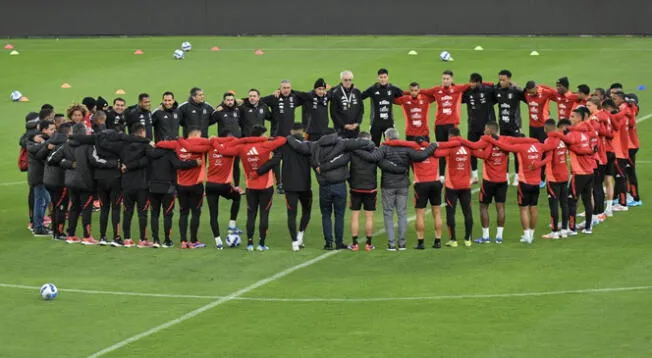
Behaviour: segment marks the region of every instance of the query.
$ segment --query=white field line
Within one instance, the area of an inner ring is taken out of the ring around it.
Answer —
[[[473,47],[455,48],[449,48],[442,45],[434,44],[429,47],[294,47],[272,48],[262,48],[267,52],[292,52],[290,51],[302,52],[391,52],[415,50],[428,51],[440,51],[445,48],[448,52],[476,52]],[[483,51],[495,52],[522,51],[530,52],[533,48],[538,51],[559,52],[595,52],[597,49],[589,48],[538,48],[534,47],[514,48],[496,48],[486,47]],[[131,52],[134,48],[99,48],[95,49],[91,48],[79,49],[41,48],[34,47],[33,49],[22,49],[26,52],[79,52],[84,51],[105,52]],[[599,51],[623,52],[651,52],[652,48],[642,47],[638,48],[600,48]],[[253,46],[251,47],[221,47],[219,52],[254,52],[257,47]],[[144,51],[155,52],[169,52],[170,48],[153,47],[149,48],[144,48]],[[213,52],[211,48],[200,48],[194,47],[191,52]]]
[[[651,290],[652,286],[634,286],[628,287],[592,288],[585,289],[510,293],[480,294],[441,295],[433,296],[391,297],[353,298],[320,298],[316,297],[300,298],[256,297],[244,297],[240,296],[231,298],[232,301],[286,302],[290,303],[301,302],[311,303],[330,302],[338,303],[375,302],[408,301],[446,300],[453,299],[480,299],[547,296],[577,294],[587,294],[621,292]],[[61,289],[62,292],[70,292],[100,295],[115,295],[136,296],[158,298],[216,299],[223,300],[230,296],[212,296],[169,294],[142,293],[111,291],[84,290],[76,289]],[[0,283],[0,287],[32,290],[36,291],[40,288],[36,286],[30,286],[7,284]]]

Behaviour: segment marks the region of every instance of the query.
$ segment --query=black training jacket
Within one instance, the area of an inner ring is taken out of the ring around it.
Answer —
[[[148,187],[147,169],[149,164],[149,160],[146,150],[151,147],[149,143],[139,136],[128,135],[123,137],[122,149],[119,154],[121,163],[125,165],[128,170],[122,174],[122,187],[124,192],[129,191],[147,189]]]
[[[497,85],[496,88],[496,101],[498,105],[498,121],[501,134],[504,133],[519,133],[521,126],[520,104],[522,100],[523,94],[522,90],[515,86],[510,86],[506,88],[502,88]]]
[[[268,105],[271,110],[272,116],[272,125],[271,136],[288,136],[295,122],[295,109],[303,104],[302,100],[297,95],[295,91],[292,91],[288,96],[279,95],[277,98],[275,95],[270,95],[262,98],[261,101]]]
[[[319,97],[314,90],[310,92],[297,92],[297,94],[303,101],[303,108],[302,122],[306,132],[310,135],[322,135],[325,130],[329,127],[329,109],[330,93],[327,93],[325,96]]]
[[[465,91],[462,96],[462,103],[467,104],[468,122],[468,132],[483,132],[486,123],[490,121],[496,121],[496,117],[494,107],[496,103],[496,89],[494,86],[480,85],[479,87]]]
[[[419,162],[424,160],[431,156],[436,148],[436,143],[432,143],[423,150],[415,150],[409,147],[381,145],[378,151],[367,153],[359,150],[354,153],[358,154],[370,160],[376,160],[379,164],[381,168],[381,188],[393,189],[406,188],[410,185],[408,172],[411,162]]]
[[[240,125],[240,112],[239,108],[235,105],[231,107],[226,106],[222,103],[218,108],[221,110],[216,110],[212,113],[211,118],[211,123],[217,123],[218,127],[217,131],[218,137],[222,131],[226,129],[230,131],[232,135],[238,138],[242,137],[242,131]]]
[[[48,156],[45,162],[44,174],[43,179],[43,183],[48,187],[54,188],[55,187],[63,187],[65,184],[65,169],[61,168],[58,163],[51,162],[57,151],[61,151],[67,140],[67,134],[55,132],[53,136],[47,142],[55,146],[54,150],[49,151]]]
[[[205,102],[197,104],[190,97],[187,101],[180,104],[178,108],[180,125],[183,129],[183,136],[188,137],[188,127],[196,127],[201,129],[202,133],[202,137],[208,138],[208,130],[210,123],[210,117],[214,110],[214,108],[209,104]]]
[[[40,143],[34,142],[34,135],[26,140],[26,148],[28,152],[28,185],[34,186],[43,184],[45,161],[49,152],[47,148],[47,143],[48,137],[42,134],[39,134],[43,137],[44,141]]]
[[[125,117],[126,124],[128,129],[128,133],[133,134],[132,129],[135,124],[140,124],[146,127],[146,137],[153,140],[152,114],[149,110],[146,110],[138,106],[136,106],[124,111],[127,113]]]
[[[78,140],[70,139],[63,145],[61,149],[54,152],[49,161],[52,164],[58,164],[61,168],[65,169],[64,180],[64,186],[71,190],[75,190],[93,193],[95,190],[95,183],[93,171],[89,158],[92,145],[86,144],[81,144]]]
[[[347,124],[362,123],[364,111],[364,105],[361,97],[361,93],[354,85],[350,89],[346,89],[340,84],[329,91],[331,101],[330,106],[330,115],[333,121],[335,129],[339,132],[344,131],[344,125]]]
[[[251,135],[251,131],[255,125],[259,125],[267,127],[264,121],[272,121],[272,115],[268,106],[260,100],[255,106],[250,103],[248,99],[245,99],[242,105],[238,107],[240,111],[240,125],[243,137],[247,137]]]
[[[305,141],[300,137],[291,135],[287,137],[287,143],[276,150],[273,157],[259,168],[256,172],[260,175],[264,174],[275,166],[282,161],[282,183],[285,191],[296,192],[311,190],[311,166],[310,162],[311,154],[311,142]]]
[[[107,117],[106,121],[106,125],[107,129],[111,129],[122,132],[126,132],[126,128],[125,113],[116,113],[113,109],[109,109],[106,113]]]
[[[179,159],[176,153],[172,150],[157,148],[147,148],[146,153],[149,159],[148,174],[148,187],[150,193],[167,194],[171,194],[176,190],[177,178],[177,170],[188,169],[198,166],[195,160],[184,161]]]
[[[376,83],[371,86],[361,93],[361,101],[369,97],[371,102],[370,113],[371,126],[374,127],[378,126],[384,128],[392,127],[394,125],[393,108],[393,101],[394,99],[403,95],[402,90],[392,84],[382,85]]]
[[[162,106],[156,109],[152,113],[152,125],[154,129],[154,139],[156,143],[163,140],[174,140],[178,138],[179,134],[180,120],[176,101],[171,109],[166,109]]]

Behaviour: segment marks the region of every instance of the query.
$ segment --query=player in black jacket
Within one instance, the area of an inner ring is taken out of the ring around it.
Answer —
[[[65,242],[72,243],[81,243],[85,245],[94,245],[99,243],[91,235],[91,223],[93,195],[95,191],[95,183],[93,175],[93,168],[90,162],[89,156],[91,156],[92,146],[70,138],[61,149],[55,152],[49,161],[50,164],[58,165],[65,170],[64,179],[64,184],[68,188],[71,205],[68,217],[68,236]],[[87,127],[82,123],[78,123],[73,126],[72,134],[81,137],[86,135]],[[83,234],[83,239],[80,240],[76,235],[76,231],[78,220],[80,215],[82,216]]]
[[[32,137],[39,133],[37,128],[39,120],[39,114],[35,112],[31,112],[26,115],[25,120],[25,125],[26,131],[21,136],[19,140],[19,145],[21,148],[21,153],[27,154],[27,139]],[[33,231],[33,220],[34,198],[34,192],[33,187],[28,185],[29,186],[28,203],[28,229]],[[28,167],[20,170],[23,171],[28,171]]]
[[[208,129],[210,125],[210,116],[214,110],[212,106],[205,102],[205,95],[203,89],[194,86],[190,91],[190,95],[189,99],[178,107],[180,125],[183,129],[183,136],[188,137],[188,128],[201,128],[202,137],[208,138]]]
[[[146,239],[148,191],[147,170],[149,162],[146,152],[150,145],[149,141],[146,138],[146,127],[137,123],[132,129],[134,134],[122,137],[123,145],[120,153],[120,157],[122,177],[122,185],[124,200],[124,216],[123,221],[124,243],[124,247],[133,247],[135,243],[131,239],[131,222],[135,208],[137,211],[139,222],[139,240],[138,247],[143,248],[150,247],[151,243]]]
[[[286,144],[276,150],[272,159],[261,166],[257,171],[260,176],[282,161],[282,169],[283,175],[282,180],[285,193],[287,208],[287,223],[291,238],[293,251],[298,251],[303,245],[303,239],[305,230],[310,220],[312,201],[310,162],[311,152],[311,147],[310,142],[303,140],[304,136],[303,125],[300,123],[295,123]],[[296,220],[299,202],[301,205],[301,216],[298,232],[297,229]]]
[[[52,218],[51,227],[53,239],[65,241],[67,236],[64,234],[65,218],[69,201],[68,190],[65,186],[65,170],[59,166],[50,163],[51,158],[55,155],[54,153],[62,149],[68,137],[71,133],[72,123],[68,122],[61,125],[47,143],[52,145],[45,163],[43,182],[50,194],[52,205]]]
[[[154,139],[156,143],[163,140],[173,140],[179,137],[179,126],[180,128],[179,119],[178,106],[173,93],[168,91],[164,93],[163,92],[162,101],[159,107],[152,112],[152,125],[154,129]]]
[[[113,100],[113,106],[107,110],[107,119],[106,123],[107,129],[113,129],[120,132],[126,132],[125,123],[125,117],[126,101],[122,98],[118,97]]]
[[[248,98],[245,98],[242,105],[238,107],[240,111],[240,125],[242,132],[242,136],[245,137],[251,136],[251,131],[255,125],[259,125],[265,127],[265,121],[272,121],[272,116],[268,106],[260,100],[260,92],[256,89],[249,89]]]
[[[186,161],[180,160],[177,155],[173,150],[157,148],[148,148],[146,152],[150,162],[148,169],[148,178],[149,198],[151,213],[151,228],[154,248],[169,248],[173,246],[171,239],[172,222],[176,195],[176,185],[177,169],[185,169],[195,167],[201,165],[201,159]],[[159,219],[161,210],[163,210],[164,222],[164,243],[161,245],[159,234]]]
[[[394,126],[394,122],[392,106],[394,99],[403,95],[402,90],[388,82],[388,69],[382,68],[377,71],[378,81],[361,93],[361,101],[370,97],[370,116],[371,124],[370,131],[372,139],[376,146],[379,146],[382,137],[385,130]]]
[[[325,129],[329,127],[329,116],[328,112],[330,96],[326,89],[327,85],[323,78],[319,78],[315,83],[311,92],[297,92],[298,96],[303,100],[303,110],[302,121],[303,127],[308,135],[308,139],[312,141],[318,140],[322,135]]]
[[[119,246],[122,241],[120,235],[120,224],[122,201],[122,192],[120,164],[118,154],[122,147],[122,134],[115,130],[106,130],[95,134],[96,143],[92,148],[92,153],[89,160],[94,167],[94,176],[97,186],[97,196],[100,201],[100,245],[108,245],[109,243],[106,238],[109,216],[110,213],[113,232],[113,240],[112,245]],[[109,146],[112,143],[116,143],[114,147]]]
[[[235,95],[230,92],[223,93],[223,101],[214,111],[211,116],[211,123],[217,123],[218,127],[218,134],[226,133],[237,138],[242,137],[240,110],[236,103]],[[233,163],[233,182],[235,187],[239,189],[240,177],[240,157],[235,157]]]
[[[512,75],[509,70],[503,70],[499,72],[499,82],[496,86],[496,100],[499,109],[498,118],[499,127],[500,131],[500,135],[511,136],[520,136],[521,130],[520,102],[523,101],[523,91],[512,83],[511,79]],[[516,153],[514,153],[514,161],[515,173],[513,183],[514,186],[518,186],[518,177],[519,165]]]
[[[48,120],[41,120],[38,125],[39,133],[31,138],[27,139],[26,145],[28,153],[28,183],[34,192],[33,229],[34,236],[49,236],[53,233],[45,227],[44,220],[46,211],[51,199],[48,191],[43,183],[45,161],[49,152],[47,152],[55,146],[46,142],[54,132],[55,128],[54,123]]]
[[[477,73],[471,73],[470,78],[471,88],[462,94],[462,102],[467,105],[468,122],[467,131],[467,139],[474,142],[479,140],[484,133],[484,128],[486,123],[496,121],[494,106],[496,103],[496,90],[494,86],[483,85],[483,80],[481,75]],[[472,183],[478,183],[477,161],[477,157],[472,157],[471,161],[472,167]]]
[[[329,93],[331,101],[330,108],[330,113],[335,129],[340,137],[345,138],[357,138],[364,113],[364,105],[361,97],[361,93],[353,84],[353,73],[347,70],[340,73],[340,77],[341,83],[335,87],[331,89]]]
[[[138,104],[125,112],[127,112],[125,117],[128,133],[135,134],[134,129],[136,125],[142,125],[146,131],[146,138],[153,139],[152,114],[150,111],[151,107],[151,99],[149,95],[145,93],[138,94]]]

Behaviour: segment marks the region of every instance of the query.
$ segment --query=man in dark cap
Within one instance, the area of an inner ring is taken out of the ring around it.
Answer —
[[[98,97],[96,100],[96,109],[98,110],[107,111],[109,107],[109,104],[107,100],[100,96],[98,96]]]

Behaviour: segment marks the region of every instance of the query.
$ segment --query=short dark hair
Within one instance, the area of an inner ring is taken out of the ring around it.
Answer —
[[[45,108],[47,109],[41,109],[39,113],[39,118],[41,119],[45,119],[50,116],[51,116],[54,111],[55,110],[51,109]]]
[[[292,129],[292,130],[297,131],[304,130],[304,125],[302,123],[298,122],[299,123],[294,123]]]
[[[25,117],[25,122],[29,122],[39,118],[39,114],[36,112],[29,112]]]
[[[536,82],[531,80],[526,83],[525,88],[526,90],[530,90],[536,87]]]
[[[225,137],[232,136],[233,134],[231,130],[227,129],[223,129],[223,130],[219,132],[219,137]]]
[[[226,99],[228,97],[234,97],[235,99],[235,94],[232,92],[225,92],[223,95],[223,99]]]
[[[264,134],[267,130],[264,126],[260,125],[254,125],[252,128],[251,132],[251,136],[256,137],[258,137]]]
[[[472,73],[470,76],[470,82],[477,83],[481,83],[483,80],[482,76],[478,73]]]
[[[194,87],[190,89],[190,96],[192,97],[196,96],[198,92],[203,91],[201,88],[197,87]]]
[[[419,83],[417,82],[411,82],[409,85],[409,87],[418,87],[419,85]]]
[[[141,131],[146,131],[146,127],[143,125],[139,123],[135,123],[135,124],[131,126],[131,133],[134,134],[135,134]]]
[[[599,87],[594,89],[594,92],[598,93],[603,96],[606,96],[606,92],[604,88],[601,88]]]
[[[617,106],[614,101],[613,99],[608,98],[602,102],[602,107],[608,107],[617,108]]]
[[[48,103],[44,104],[43,104],[41,108],[41,110],[45,109],[49,109],[54,110],[54,107],[50,104],[46,104]]]
[[[590,93],[590,88],[588,85],[584,84],[581,84],[577,86],[578,92],[582,93],[586,95],[589,95]]]
[[[188,135],[189,134],[193,132],[199,131],[200,132],[202,131],[200,127],[196,126],[188,126],[187,131]]]
[[[150,95],[146,93],[140,93],[138,96],[138,102],[140,102],[147,98],[150,98]]]
[[[497,74],[500,76],[504,75],[505,76],[509,78],[513,77],[512,76],[512,75],[511,71],[507,70],[508,69],[504,69],[502,70]]]
[[[560,119],[557,124],[557,126],[558,128],[564,126],[570,126],[573,124],[570,121],[570,120],[563,118],[565,119]]]
[[[84,123],[77,123],[72,126],[72,134],[75,135],[84,135],[87,133],[87,129]]]
[[[459,128],[458,128],[452,127],[454,128],[450,128],[448,132],[449,136],[460,136],[460,132]]]
[[[587,107],[581,106],[576,107],[578,108],[573,109],[572,113],[573,112],[574,112],[578,114],[583,118],[585,118],[586,117],[588,113],[588,109],[585,108]]]
[[[61,117],[65,118],[65,114],[61,113],[56,113],[54,117],[55,119],[57,118],[61,118]]]
[[[73,127],[74,123],[72,122],[66,122],[62,124],[61,124],[57,130],[58,133],[66,133]]]
[[[612,93],[612,96],[616,96],[620,97],[624,99],[625,97],[625,96],[624,92],[620,91],[616,91]]]
[[[615,82],[617,83],[612,83],[609,88],[610,89],[622,89],[623,87],[622,83],[621,83]]]
[[[50,125],[54,125],[54,122],[53,122],[49,120],[40,120],[38,124],[38,130],[41,131],[44,129],[48,128]]]
[[[386,74],[388,75],[388,70],[385,68],[381,68],[377,71],[377,75]]]
[[[544,125],[551,126],[555,126],[556,124],[554,119],[547,119],[544,123]]]
[[[163,97],[170,95],[168,96],[172,96],[173,100],[175,98],[174,93],[170,91],[166,91],[162,94],[162,98],[165,98]]]
[[[120,101],[126,104],[126,100],[124,98],[120,97],[115,97],[117,98],[114,98],[113,102],[114,106],[116,102],[119,101]]]
[[[105,112],[101,110],[98,110],[94,115],[93,113],[93,118],[94,120],[99,119],[105,119],[107,117]]]
[[[371,139],[372,137],[370,133],[368,132],[362,131],[358,134],[358,138],[367,139]]]
[[[485,125],[486,127],[490,127],[496,129],[498,128],[498,124],[497,122],[492,120],[493,121],[488,121]]]
[[[248,92],[254,91],[259,95],[260,95],[260,91],[259,90],[255,88],[250,88]]]
[[[442,72],[442,75],[450,75],[452,78],[454,75],[452,70],[446,70]]]

